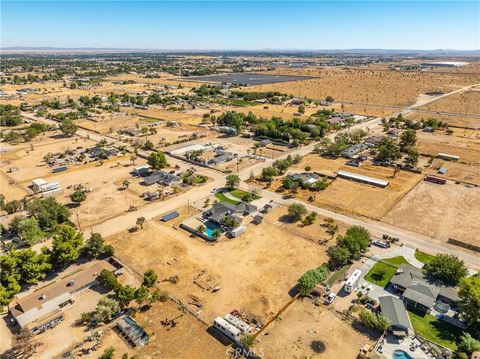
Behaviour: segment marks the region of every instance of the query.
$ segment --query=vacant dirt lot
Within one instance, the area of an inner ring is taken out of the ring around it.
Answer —
[[[311,166],[313,172],[317,172],[327,175],[332,175],[339,170],[347,171],[389,181],[389,185],[385,188],[383,188],[338,178],[332,182],[326,190],[318,192],[299,190],[296,197],[305,200],[314,195],[314,203],[318,206],[348,214],[354,213],[375,219],[380,219],[412,188],[420,181],[422,175],[401,171],[394,176],[394,170],[391,168],[376,166],[366,163],[359,168],[348,166],[345,159],[339,159],[333,160],[325,158],[313,154],[304,157],[301,163],[290,169],[289,172],[303,172],[306,165]],[[274,188],[281,186],[280,181],[273,184]]]
[[[443,153],[460,156],[459,162],[476,165],[480,165],[480,140],[472,138],[459,137],[445,134],[442,132],[438,131],[433,133],[417,132],[417,147],[420,153],[436,156],[439,153]]]
[[[294,302],[283,314],[281,320],[272,324],[264,334],[259,336],[260,343],[256,343],[255,350],[259,353],[263,353],[263,357],[267,359],[272,358],[336,358],[340,359],[355,358],[359,351],[360,347],[366,344],[372,345],[374,342],[372,338],[356,329],[347,321],[343,321],[332,311],[323,306],[316,307],[309,300]],[[325,347],[323,352],[317,353],[310,347],[315,340],[323,343]]]
[[[138,272],[153,268],[158,272],[160,280],[175,275],[179,275],[179,282],[175,285],[162,283],[162,287],[184,303],[190,303],[192,295],[198,298],[201,308],[191,305],[187,305],[189,309],[196,311],[202,319],[209,323],[218,315],[223,315],[235,309],[251,314],[265,321],[283,305],[290,298],[288,292],[296,284],[297,278],[307,270],[319,266],[327,260],[325,249],[309,239],[295,236],[279,227],[266,221],[260,225],[247,224],[248,232],[236,239],[222,241],[215,245],[209,245],[199,238],[190,238],[186,232],[155,220],[147,223],[144,230],[137,231],[134,236],[127,233],[122,233],[106,240],[115,246],[118,256]],[[199,283],[209,282],[213,284],[218,284],[221,288],[217,293],[211,293],[192,282],[198,275]],[[266,219],[276,220],[269,214]]]
[[[208,332],[207,333],[208,326],[203,324],[188,313],[182,312],[174,302],[170,302],[156,304],[148,311],[141,313],[137,313],[135,318],[151,336],[148,345],[136,352],[136,355],[142,358],[227,358],[226,352],[230,348],[224,345]],[[161,325],[161,321],[165,319],[172,319],[178,317],[177,324],[174,328],[166,328]]]
[[[449,179],[463,181],[468,183],[472,183],[480,185],[480,166],[476,165],[472,165],[466,164],[450,161],[446,161],[439,159],[435,159],[431,167],[427,172],[435,176]],[[437,170],[441,167],[445,167],[449,171],[445,174],[439,174]]]
[[[463,185],[457,185],[450,182],[445,185],[439,185],[426,182],[420,183],[391,210],[382,220],[388,223],[432,236],[443,243],[449,238],[460,240],[479,245],[480,240],[476,234],[480,232],[480,223],[477,218],[480,211],[480,189]]]
[[[338,100],[375,104],[408,106],[415,103],[418,95],[426,92],[439,91],[446,93],[462,87],[480,82],[480,76],[475,74],[460,74],[453,71],[446,71],[442,74],[431,72],[410,72],[388,71],[364,68],[355,69],[335,68],[319,68],[311,67],[303,69],[279,68],[273,73],[282,74],[294,74],[321,77],[315,79],[293,82],[256,86],[250,88],[251,91],[268,91],[273,90],[291,94],[298,97],[307,97],[317,99],[323,99],[327,96],[331,96]]]

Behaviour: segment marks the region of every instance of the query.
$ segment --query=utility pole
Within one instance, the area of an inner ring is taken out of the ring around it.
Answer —
[[[80,231],[81,231],[81,227],[79,219],[79,214],[78,213],[76,214],[77,222],[78,226]]]

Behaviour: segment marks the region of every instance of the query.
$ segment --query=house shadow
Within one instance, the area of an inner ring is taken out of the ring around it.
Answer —
[[[370,339],[368,340],[374,341],[376,342],[380,337],[381,336],[378,332],[371,329],[365,327],[359,323],[355,321],[353,321],[351,325],[354,330],[359,333],[365,335]]]

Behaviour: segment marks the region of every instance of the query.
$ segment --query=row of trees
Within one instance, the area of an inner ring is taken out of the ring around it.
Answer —
[[[301,157],[299,155],[293,156],[289,155],[284,159],[276,160],[271,166],[263,168],[261,174],[261,179],[265,181],[272,182],[274,177],[279,176],[285,173],[292,164],[297,164],[301,161]]]
[[[2,274],[0,282],[0,306],[7,305],[20,290],[22,285],[32,285],[43,279],[51,270],[64,268],[71,263],[77,260],[80,256],[84,256],[90,259],[105,256],[110,256],[114,254],[114,248],[110,245],[106,245],[101,235],[97,233],[93,233],[89,239],[84,243],[83,235],[68,223],[57,227],[53,235],[52,248],[48,249],[44,246],[39,253],[31,249],[17,250],[12,248],[4,255],[0,257],[0,267]]]

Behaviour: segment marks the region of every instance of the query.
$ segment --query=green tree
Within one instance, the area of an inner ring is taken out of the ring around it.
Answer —
[[[292,187],[293,181],[289,176],[285,176],[282,181],[282,187],[285,189],[290,189]]]
[[[107,288],[116,292],[119,290],[121,286],[116,276],[111,272],[109,270],[103,269],[100,273],[98,279],[99,283]]]
[[[400,147],[403,149],[415,146],[417,140],[416,131],[412,129],[408,129],[404,131],[403,132],[400,137]]]
[[[478,275],[465,278],[460,282],[458,295],[459,299],[458,303],[462,319],[466,322],[468,328],[473,335],[478,339],[480,339],[480,278]]]
[[[378,149],[377,157],[376,158],[381,161],[394,160],[400,159],[402,155],[401,154],[400,149],[398,146],[392,139],[388,138],[384,138],[380,143]]]
[[[41,229],[37,219],[33,217],[29,218],[24,218],[19,221],[16,226],[16,232],[20,239],[25,240],[30,246],[39,242],[45,237],[45,233]]]
[[[480,351],[480,341],[472,337],[470,333],[465,332],[465,333],[461,336],[460,341],[457,345],[457,347],[459,351],[467,353],[469,355],[476,351]]]
[[[135,299],[135,289],[128,285],[126,285],[120,287],[117,292],[117,297],[119,301],[121,307],[123,308],[127,307],[130,303],[131,301]]]
[[[240,178],[238,175],[234,175],[232,174],[227,176],[226,177],[226,187],[232,189],[237,188],[240,183]]]
[[[467,273],[467,269],[463,261],[457,257],[453,255],[443,254],[437,254],[430,262],[425,265],[425,269],[427,274],[441,280],[447,284],[453,285],[457,285],[462,278],[466,277]]]
[[[95,319],[100,322],[108,323],[116,313],[117,313],[121,310],[119,303],[115,300],[107,297],[103,297],[105,298],[100,299],[96,306],[95,315]]]
[[[338,268],[346,264],[347,264],[348,260],[352,257],[352,255],[347,247],[336,246],[329,251],[330,260],[329,263],[332,268]]]
[[[149,150],[153,150],[155,146],[154,145],[150,140],[147,140],[144,144],[144,149]]]
[[[327,277],[329,273],[328,269],[326,265],[323,265],[315,269],[310,270],[303,274],[298,280],[297,286],[299,291],[303,295],[308,295],[314,289],[316,285],[324,281]]]
[[[143,225],[145,221],[145,217],[138,217],[136,221],[136,225],[139,226],[140,226],[141,229],[143,229]]]
[[[307,212],[307,210],[305,206],[299,203],[295,203],[288,206],[288,215],[291,219],[293,221],[297,221],[301,219]]]
[[[147,287],[143,285],[141,285],[135,292],[135,299],[137,303],[137,304],[141,306],[149,297],[149,293]]]
[[[42,230],[50,230],[55,228],[59,224],[66,222],[70,216],[70,211],[63,205],[56,201],[53,197],[42,199],[35,199],[27,203],[26,208],[30,215],[37,219]]]
[[[149,155],[147,160],[148,166],[149,164],[151,168],[155,170],[160,170],[168,166],[168,164],[165,156],[163,152],[157,151],[159,152],[154,152]]]
[[[66,119],[64,120],[63,120],[59,127],[60,130],[64,136],[68,137],[72,137],[76,132],[78,128],[73,122],[71,119]]]
[[[149,269],[143,273],[143,285],[144,285],[149,288],[154,286],[156,283],[158,279],[158,275],[156,273],[153,269]]]
[[[79,189],[72,193],[70,197],[72,202],[79,203],[85,201],[87,197],[86,191],[81,189]]]
[[[263,168],[261,174],[261,178],[264,180],[268,181],[272,181],[273,177],[275,177],[279,175],[279,172],[277,168],[270,166],[269,167]]]
[[[79,232],[73,227],[69,225],[62,225],[57,231],[54,236],[52,244],[52,259],[55,264],[59,266],[63,266],[72,262],[78,259],[83,242],[83,234]]]
[[[105,243],[103,238],[100,233],[92,233],[90,237],[86,242],[83,248],[82,247],[82,252],[89,258],[96,258],[103,254]]]
[[[414,147],[410,147],[406,149],[406,153],[405,162],[408,166],[415,167],[418,163],[419,155],[419,151]]]

